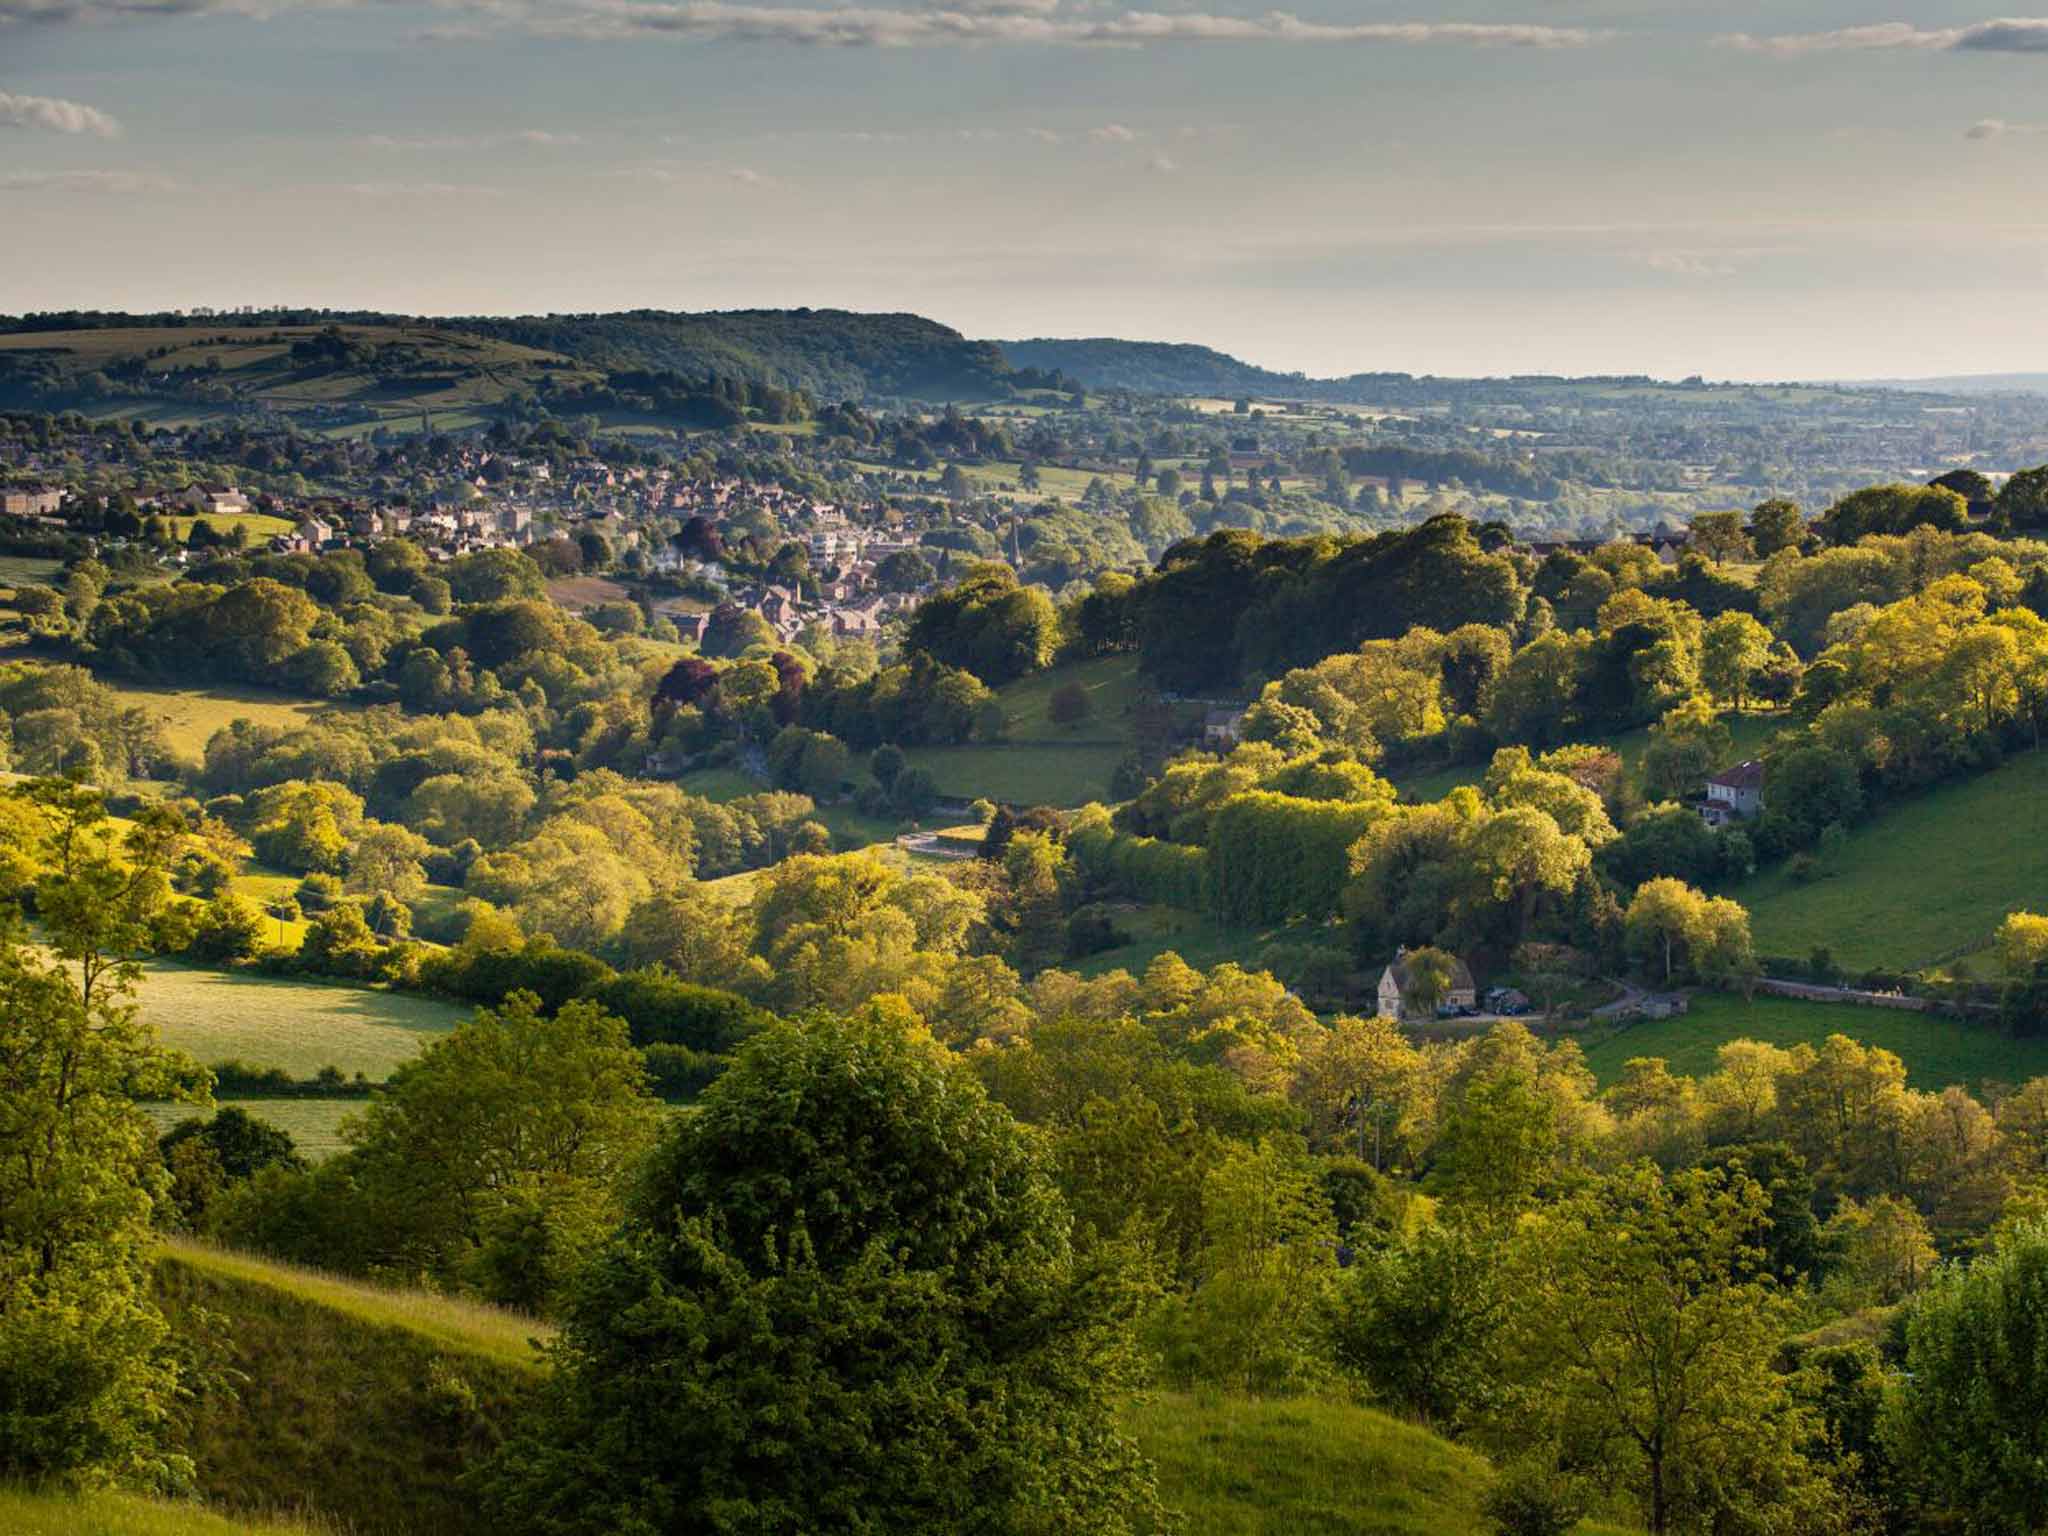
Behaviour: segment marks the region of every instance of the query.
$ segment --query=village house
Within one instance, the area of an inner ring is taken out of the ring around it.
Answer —
[[[65,493],[60,489],[45,487],[0,490],[0,514],[19,517],[34,517],[55,515],[63,503]]]
[[[1709,826],[1718,828],[1755,817],[1762,811],[1765,768],[1760,760],[1750,759],[1714,775],[1707,780],[1704,797],[1698,804],[1699,814]]]
[[[1435,1008],[1454,1008],[1469,1009],[1477,1007],[1477,989],[1472,973],[1462,959],[1454,960],[1451,982],[1443,995],[1428,1007],[1417,1006],[1413,994],[1414,982],[1403,950],[1383,971],[1377,989],[1378,1014],[1398,1020],[1429,1017]]]
[[[1228,751],[1240,742],[1243,721],[1246,711],[1242,708],[1211,708],[1204,716],[1202,727],[1202,739],[1204,746],[1213,750]]]

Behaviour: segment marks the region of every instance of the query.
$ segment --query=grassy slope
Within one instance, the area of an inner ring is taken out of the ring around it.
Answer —
[[[1820,1042],[1835,1033],[1895,1052],[1904,1061],[1913,1087],[1932,1091],[1954,1083],[1973,1087],[1987,1079],[2016,1083],[2048,1073],[2048,1040],[2011,1040],[1994,1027],[1925,1014],[1760,996],[1751,1004],[1733,995],[1701,994],[1686,1016],[1636,1023],[1608,1037],[1588,1041],[1587,1061],[1604,1084],[1614,1080],[1631,1057],[1663,1057],[1675,1071],[1698,1076],[1716,1070],[1715,1051],[1725,1042],[1749,1038],[1783,1046]]]
[[[205,688],[169,688],[104,678],[100,679],[126,702],[144,707],[161,719],[173,747],[182,755],[200,758],[211,735],[238,719],[293,729],[313,722],[322,712],[347,707],[291,698],[262,690],[220,686]]]
[[[192,1504],[180,1504],[111,1493],[96,1493],[79,1496],[0,1489],[0,1530],[11,1536],[329,1536],[327,1528],[300,1522],[231,1518]]]
[[[1157,1466],[1163,1496],[1186,1513],[1189,1536],[1447,1536],[1486,1528],[1478,1506],[1491,1475],[1483,1458],[1416,1427],[1365,1408],[1310,1399],[1278,1401],[1172,1393],[1133,1407],[1129,1427]],[[1590,1523],[1579,1528],[1586,1533],[1619,1529]]]
[[[200,1478],[210,1496],[232,1505],[271,1507],[293,1501],[354,1520],[364,1535],[481,1531],[481,1523],[451,1492],[461,1448],[477,1446],[533,1378],[532,1322],[497,1310],[371,1287],[194,1245],[171,1243],[158,1267],[174,1320],[191,1325],[197,1306],[211,1311],[247,1381],[237,1402],[205,1401],[199,1411]],[[1477,1504],[1489,1475],[1480,1457],[1363,1407],[1308,1400],[1279,1402],[1171,1394],[1133,1405],[1127,1423],[1158,1469],[1165,1497],[1186,1512],[1189,1536],[1432,1536],[1480,1529]],[[478,1397],[475,1411],[452,1411],[430,1381],[459,1374]],[[165,1527],[161,1536],[228,1536],[232,1527]],[[160,1536],[146,1525],[132,1536]]]
[[[416,322],[392,326],[345,325],[340,328],[349,340],[402,347],[426,376],[387,389],[367,370],[303,367],[289,359],[290,341],[315,334],[320,327],[271,325],[174,328],[123,328],[0,335],[0,351],[25,350],[54,353],[67,374],[79,374],[157,347],[172,347],[168,356],[148,361],[151,372],[218,365],[217,379],[243,400],[256,400],[284,412],[322,406],[344,406],[368,416],[414,423],[427,410],[444,429],[476,422],[475,408],[497,402],[553,369],[556,378],[594,376],[594,369],[561,361],[554,353]],[[231,409],[189,404],[165,395],[148,399],[98,402],[89,413],[98,416],[139,416],[160,424],[209,420]]]
[[[190,1245],[167,1244],[157,1265],[157,1293],[174,1328],[234,1387],[203,1394],[187,1415],[186,1448],[198,1464],[201,1494],[232,1509],[309,1508],[370,1536],[483,1536],[488,1527],[457,1481],[475,1452],[493,1443],[539,1376],[530,1340],[541,1328],[512,1314],[411,1293],[388,1291]]]
[[[930,771],[944,794],[1018,803],[1073,806],[1110,797],[1110,780],[1119,762],[1135,748],[1132,711],[1138,690],[1136,658],[1122,655],[1079,663],[1021,679],[997,691],[1008,717],[1007,740],[1001,744],[921,748],[905,753],[909,761]],[[1071,726],[1054,725],[1047,717],[1051,693],[1071,682],[1081,683],[1092,705],[1087,717]]]
[[[329,1064],[352,1076],[359,1071],[377,1081],[417,1054],[432,1037],[452,1030],[466,1011],[431,999],[316,981],[192,969],[168,962],[147,963],[140,998],[145,1017],[156,1025],[165,1044],[207,1064],[234,1058],[308,1078]]]
[[[2028,753],[1988,772],[1902,803],[1854,830],[1832,876],[1803,885],[1792,882],[1781,867],[1745,883],[1730,893],[1751,910],[1753,935],[1760,953],[1803,956],[1818,944],[1828,946],[1837,962],[1854,969],[1884,966],[1903,969],[1924,965],[1949,949],[1986,937],[2008,911],[2048,907],[2048,753]]]

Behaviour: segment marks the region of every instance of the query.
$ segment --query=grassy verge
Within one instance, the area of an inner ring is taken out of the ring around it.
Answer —
[[[324,1523],[231,1518],[190,1503],[176,1503],[105,1492],[77,1495],[0,1489],[0,1530],[11,1536],[332,1536],[333,1527]]]
[[[1734,995],[1703,994],[1694,998],[1690,1012],[1667,1020],[1644,1020],[1587,1044],[1587,1061],[1603,1084],[1613,1082],[1631,1057],[1662,1057],[1674,1072],[1697,1076],[1714,1072],[1718,1047],[1733,1040],[1750,1039],[1785,1047],[1803,1043],[1817,1045],[1837,1033],[1900,1055],[1913,1087],[1933,1091],[1952,1084],[1973,1087],[1989,1079],[2014,1084],[2048,1073],[2048,1040],[2014,1040],[1990,1025],[1930,1014],[1760,996],[1751,1004]]]

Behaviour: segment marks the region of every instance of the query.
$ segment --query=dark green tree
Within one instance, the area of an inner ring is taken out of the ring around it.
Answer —
[[[506,1529],[570,1536],[646,1533],[1139,1532],[1163,1523],[1149,1470],[1116,1424],[1118,1397],[1132,1377],[1131,1321],[1140,1293],[1117,1263],[1080,1263],[1043,1149],[941,1051],[882,1021],[816,1018],[755,1036],[689,1119],[676,1122],[647,1164],[618,1235],[583,1272],[555,1350],[555,1372],[532,1419],[485,1471],[484,1486]]]

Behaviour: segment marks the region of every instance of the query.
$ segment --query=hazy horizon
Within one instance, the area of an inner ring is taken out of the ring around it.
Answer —
[[[0,203],[17,235],[0,256],[0,311],[296,303],[444,314],[807,306],[919,312],[979,338],[1107,336],[1204,344],[1279,372],[1622,373],[1741,380],[1904,378],[2042,371],[2048,364],[2048,227],[2029,208],[2048,163],[2048,18],[2004,19],[1946,0],[1866,10],[1849,0],[1737,1],[1705,16],[1663,0],[1473,0],[1473,4],[1117,11],[1079,0],[956,0],[944,5],[721,4],[721,0],[453,0],[365,5],[330,0],[0,0]]]

